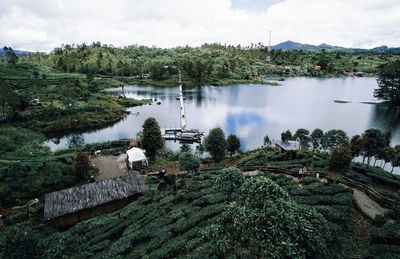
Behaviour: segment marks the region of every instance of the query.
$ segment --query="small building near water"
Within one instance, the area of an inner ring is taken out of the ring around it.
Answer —
[[[141,177],[137,172],[129,172],[129,174],[83,185],[45,194],[44,220],[50,225],[61,228],[71,226],[79,222],[100,214],[112,212],[117,210],[125,206],[134,200],[138,196],[147,191],[147,187]]]
[[[353,74],[358,77],[363,77],[364,76],[364,72],[360,71],[358,71]]]
[[[148,162],[147,158],[144,153],[144,150],[134,147],[126,151],[127,156],[127,160],[128,168],[131,169],[138,169],[144,166],[148,166]]]
[[[298,141],[279,141],[275,143],[276,147],[276,148],[278,151],[280,153],[292,151],[297,151],[299,149],[299,145],[300,146]]]

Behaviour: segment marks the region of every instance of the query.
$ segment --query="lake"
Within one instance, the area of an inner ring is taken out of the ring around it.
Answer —
[[[246,84],[219,86],[206,86],[184,89],[187,126],[191,128],[198,129],[207,133],[211,128],[220,127],[228,134],[236,134],[241,140],[242,150],[253,149],[262,146],[264,136],[268,134],[271,139],[280,139],[280,133],[288,129],[294,133],[297,128],[305,128],[311,131],[316,128],[320,128],[326,131],[332,129],[343,129],[350,136],[361,133],[368,128],[378,128],[384,130],[393,130],[393,143],[400,143],[400,112],[398,108],[390,108],[389,106],[361,103],[374,101],[373,92],[377,85],[376,78],[358,78],[354,77],[321,79],[320,78],[288,78],[277,86]],[[101,142],[123,138],[134,138],[140,130],[145,119],[149,117],[155,117],[161,127],[180,127],[179,102],[176,98],[178,94],[178,87],[164,88],[148,86],[124,86],[125,95],[130,98],[151,98],[156,99],[162,103],[130,108],[131,114],[121,121],[103,129],[65,136],[61,138],[58,144],[48,141],[47,145],[53,150],[68,147],[71,141],[88,143]],[[106,89],[111,94],[118,96],[123,92],[121,88]],[[168,141],[167,146],[173,149],[178,149],[180,144]],[[347,102],[335,102],[335,100],[344,100]]]

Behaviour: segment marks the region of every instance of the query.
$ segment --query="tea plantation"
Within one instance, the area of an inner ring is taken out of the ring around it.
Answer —
[[[116,258],[122,257],[139,258],[165,258],[184,257],[195,258],[239,254],[244,251],[225,251],[219,250],[215,240],[209,237],[210,227],[220,224],[223,213],[227,211],[230,202],[236,202],[237,198],[228,199],[228,194],[216,186],[216,182],[222,171],[203,171],[196,175],[180,176],[168,182],[164,191],[157,190],[159,179],[148,179],[151,191],[121,210],[114,213],[97,217],[81,223],[64,232],[47,229],[37,234],[43,238],[38,244],[43,255],[48,258],[61,257],[79,257]],[[281,187],[283,192],[289,192],[288,199],[302,210],[315,213],[314,228],[325,227],[326,233],[314,233],[322,236],[321,242],[326,245],[325,256],[339,257],[345,250],[344,237],[350,233],[354,223],[350,220],[354,210],[351,191],[335,183],[323,184],[311,178],[306,178],[303,187],[298,186],[289,176],[264,173],[262,175],[243,178],[268,178]],[[299,247],[304,248],[304,244],[295,244]],[[276,226],[277,231],[284,226]],[[293,216],[293,224],[297,219]],[[303,257],[308,253],[302,252]]]

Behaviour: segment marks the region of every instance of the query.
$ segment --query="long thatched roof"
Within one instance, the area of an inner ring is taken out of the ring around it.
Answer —
[[[45,197],[44,220],[49,220],[64,215],[73,213],[82,210],[98,206],[110,202],[127,198],[134,195],[147,191],[147,187],[137,172],[130,172],[129,174],[100,181],[66,189],[46,194]]]

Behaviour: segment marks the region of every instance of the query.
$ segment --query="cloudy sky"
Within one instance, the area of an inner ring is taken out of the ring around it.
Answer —
[[[48,51],[64,43],[78,43],[98,41],[116,46],[124,46],[132,44],[166,47],[182,46],[186,45],[197,46],[207,42],[248,45],[252,43],[268,43],[268,31],[272,29],[272,45],[287,40],[313,44],[325,43],[349,47],[361,47],[368,48],[381,45],[400,46],[400,0],[224,0],[75,0],[0,0],[0,45],[11,46],[15,49],[38,51]]]

